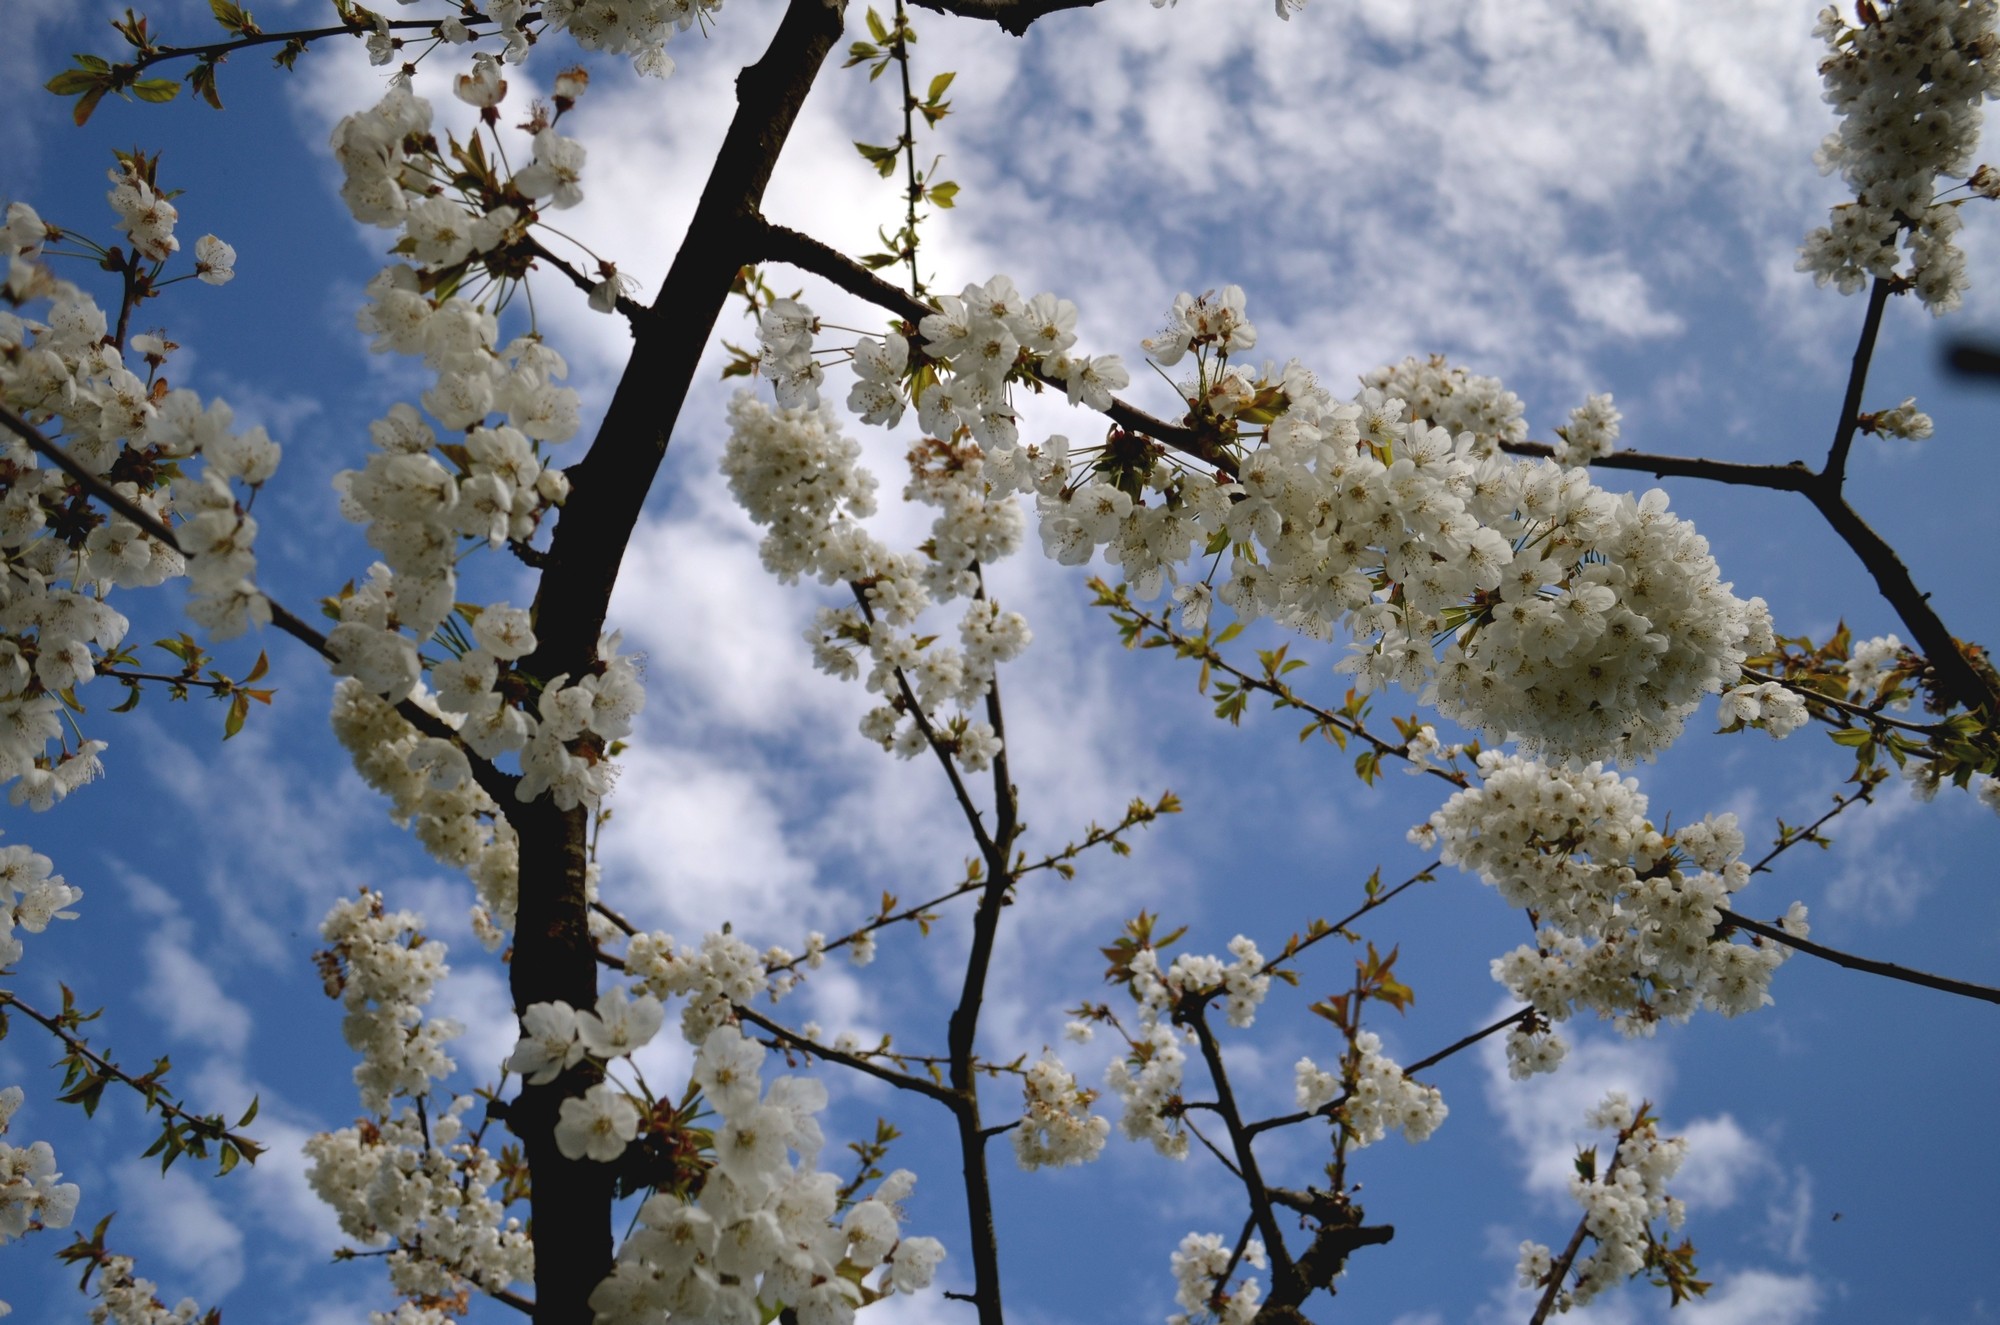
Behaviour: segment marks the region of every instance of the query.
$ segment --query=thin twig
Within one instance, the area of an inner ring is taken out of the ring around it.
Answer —
[[[220,1115],[198,1115],[173,1102],[158,1079],[150,1081],[130,1075],[116,1063],[90,1048],[88,1042],[64,1027],[60,1019],[42,1012],[22,1000],[10,990],[0,989],[0,1009],[11,1008],[26,1016],[60,1040],[71,1053],[87,1061],[98,1076],[118,1081],[143,1097],[148,1109],[157,1108],[163,1116],[181,1122],[202,1139],[229,1143],[253,1162],[266,1147],[252,1138],[227,1130]]]
[[[811,1055],[853,1069],[895,1086],[955,1107],[957,1100],[953,1090],[916,1076],[897,1072],[852,1054],[823,1045],[794,1031],[746,1006],[732,1005],[738,1017],[768,1032],[787,1044]]]

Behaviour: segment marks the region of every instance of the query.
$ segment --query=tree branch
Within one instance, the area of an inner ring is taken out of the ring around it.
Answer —
[[[80,465],[68,452],[6,406],[0,404],[0,425],[17,435],[31,450],[52,462],[93,497],[153,539],[185,558],[186,554],[170,527]],[[395,711],[423,735],[452,743],[465,754],[476,782],[503,810],[516,801],[513,792],[520,778],[506,773],[460,743],[456,732],[439,718],[407,699],[397,702]],[[270,611],[273,625],[330,661],[334,661],[325,635],[269,596],[263,595]]]
[[[162,1116],[181,1125],[196,1138],[197,1145],[208,1140],[232,1146],[253,1164],[265,1148],[264,1144],[228,1129],[221,1115],[196,1115],[169,1098],[159,1077],[164,1076],[166,1059],[161,1059],[154,1072],[136,1078],[108,1058],[94,1051],[86,1040],[70,1031],[63,1018],[43,1013],[8,990],[0,989],[0,1020],[9,1007],[29,1018],[62,1042],[72,1057],[84,1061],[99,1081],[115,1080],[141,1096],[148,1111],[157,1108]],[[205,1150],[193,1149],[197,1157],[205,1158]],[[65,1102],[80,1102],[73,1096],[65,1096]],[[65,1011],[68,1012],[68,992],[65,988]],[[94,1096],[86,1105],[94,1108]],[[97,1014],[86,1014],[85,1020]]]
[[[1015,36],[1023,36],[1035,21],[1050,14],[1066,10],[1092,7],[1101,0],[910,0],[913,4],[939,13],[994,23],[1004,31]]]
[[[953,1091],[921,1077],[891,1070],[864,1058],[822,1045],[743,1005],[732,1004],[738,1016],[794,1047],[815,1057],[850,1068],[901,1089],[910,1091],[950,1106],[955,1106],[956,1097]]]
[[[1887,300],[1895,287],[1894,280],[1877,276],[1872,285],[1863,325],[1852,360],[1849,378],[1834,437],[1821,473],[1836,491],[1844,483],[1846,464],[1858,426],[1863,393]]]
[[[1776,927],[1724,909],[1715,933],[1718,938],[1731,929],[1741,929],[1800,952],[1825,960],[1846,969],[1861,971],[1981,1001],[2000,1004],[2000,989],[1937,975],[1891,963],[1862,957],[1820,945]]]
[[[1800,460],[1783,465],[1753,464],[1657,454],[1627,450],[1591,459],[1590,468],[1637,471],[1660,477],[1687,477],[1735,485],[1806,493],[1819,477]],[[1503,443],[1501,449],[1508,453],[1529,458],[1553,458],[1556,450],[1548,444],[1533,442]]]
[[[1254,1133],[1242,1122],[1218,1044],[1205,1019],[1205,1008],[1198,1000],[1188,1000],[1175,1016],[1195,1030],[1203,1058],[1217,1093],[1216,1109],[1225,1123],[1236,1159],[1238,1172],[1250,1201],[1252,1214],[1265,1241],[1271,1261],[1274,1290],[1289,1283],[1297,1273],[1272,1208],[1272,1201],[1251,1145]]]
[[[924,341],[914,328],[926,317],[938,311],[849,259],[845,254],[798,231],[777,225],[759,216],[751,223],[760,260],[781,262],[822,277],[839,288],[896,315],[911,326],[913,343],[920,346]],[[1103,413],[1122,429],[1149,437],[1198,460],[1229,476],[1235,472],[1235,460],[1197,430],[1162,420],[1117,398]],[[1036,375],[1038,380],[1060,391],[1064,384]]]

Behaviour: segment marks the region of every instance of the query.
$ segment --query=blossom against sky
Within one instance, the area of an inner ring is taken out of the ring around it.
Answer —
[[[1435,351],[1508,383],[1541,438],[1591,393],[1612,392],[1631,447],[1765,462],[1820,455],[1862,308],[1791,270],[1800,243],[1841,193],[1811,162],[1829,128],[1806,6],[1322,3],[1278,24],[1263,4],[1112,5],[1043,21],[1023,41],[919,12],[923,67],[960,73],[938,142],[963,192],[924,250],[942,290],[1002,273],[1076,302],[1088,347],[1134,366],[1132,399],[1164,414],[1173,399],[1141,352],[1178,293],[1239,284],[1271,358],[1299,357],[1340,393],[1375,366]],[[233,1314],[357,1322],[384,1299],[370,1268],[324,1264],[339,1232],[304,1186],[300,1141],[353,1117],[352,1060],[308,960],[321,915],[364,883],[425,916],[453,963],[436,1011],[466,1025],[456,1051],[469,1086],[514,1048],[503,975],[465,925],[466,891],[393,828],[328,736],[324,669],[269,639],[280,702],[224,747],[218,713],[149,702],[121,721],[94,714],[111,775],[44,817],[6,811],[7,842],[29,841],[85,892],[82,921],[42,936],[23,971],[23,995],[74,986],[128,1062],[166,1051],[196,1103],[231,1110],[260,1093],[272,1149],[250,1173],[149,1177],[129,1107],[108,1099],[100,1127],[55,1104],[31,1027],[0,1043],[0,1081],[32,1087],[16,1126],[55,1144],[87,1225],[112,1208],[145,1274]],[[1586,1112],[1610,1086],[1647,1100],[1691,1146],[1682,1191],[1716,1291],[1693,1320],[1977,1319],[1974,1237],[1993,1228],[1980,1188],[2000,1166],[1981,1111],[1996,1085],[1983,1009],[1795,960],[1776,975],[1774,1008],[1633,1040],[1587,1027],[1559,1075],[1516,1084],[1499,1053],[1464,1056],[1432,1076],[1452,1114],[1421,1148],[1392,1137],[1366,1154],[1369,1214],[1398,1224],[1397,1242],[1358,1258],[1331,1315],[1414,1322],[1525,1318],[1511,1269],[1520,1240],[1559,1241],[1573,1217],[1561,1184]],[[866,697],[812,671],[802,635],[825,596],[772,583],[718,469],[728,431],[719,351],[692,399],[613,604],[650,689],[603,843],[606,896],[691,939],[728,919],[757,946],[853,925],[882,892],[943,891],[968,851],[933,769],[886,759],[856,734]],[[1140,907],[1192,925],[1192,950],[1221,953],[1239,931],[1271,950],[1314,916],[1343,912],[1372,868],[1397,879],[1428,861],[1402,835],[1441,803],[1428,778],[1355,784],[1341,755],[1258,713],[1238,732],[1214,723],[1185,666],[1122,651],[1073,570],[1024,553],[994,577],[1037,638],[1005,672],[1013,762],[1030,818],[1052,846],[1170,786],[1189,810],[1071,882],[1023,897],[1002,946],[990,1041],[1030,1055],[1061,1042],[1066,1006],[1103,997],[1094,950]],[[264,583],[304,606],[364,573],[373,555],[334,509],[331,475],[363,463],[367,422],[423,386],[410,364],[369,354],[352,318],[387,239],[346,219],[327,135],[383,91],[358,49],[313,51],[289,77],[242,56],[224,68],[226,111],[108,103],[82,132],[33,83],[109,37],[96,16],[29,6],[33,36],[5,56],[18,147],[0,167],[0,196],[102,236],[111,145],[163,145],[188,236],[214,231],[237,250],[233,284],[181,287],[164,315],[185,344],[175,379],[224,398],[286,445],[284,469],[258,503]],[[1938,378],[1939,336],[2000,323],[2000,249],[1991,218],[1967,208],[1968,306],[1943,324],[1898,300],[1870,390],[1880,408],[1914,395],[1937,424],[1928,442],[1862,439],[1854,491],[1961,636],[2000,639],[1987,552],[2000,539],[1991,397]],[[1997,968],[1992,815],[1952,792],[1922,806],[1897,789],[1837,827],[1831,852],[1790,854],[1744,905],[1769,917],[1804,898],[1826,943],[1979,979]],[[999,1210],[1011,1302],[1028,1321],[1159,1319],[1173,1308],[1168,1256],[1189,1230],[1235,1232],[1201,1155],[1178,1167],[1113,1136],[1099,1166],[1008,1177]],[[677,73],[663,84],[602,62],[569,130],[590,150],[569,227],[651,291],[667,266],[721,132],[736,71],[761,49],[768,18],[744,6],[675,48]],[[1740,593],[1769,599],[1783,634],[1897,628],[1848,553],[1781,495],[1666,484]],[[1490,889],[1450,871],[1382,914],[1377,946],[1398,944],[1417,1005],[1377,1031],[1408,1062],[1505,1010],[1486,965],[1528,936]],[[1748,832],[1816,815],[1847,767],[1819,733],[1710,739],[1703,709],[1683,746],[1637,772],[1659,815],[1736,811]],[[829,70],[778,169],[766,213],[855,251],[899,202],[848,145],[892,134],[886,86]],[[911,1035],[953,979],[960,934],[947,923],[928,942],[894,936],[866,971],[830,964],[804,1005],[827,1027]],[[624,327],[549,282],[536,309],[594,423],[630,342]],[[1279,1111],[1311,1041],[1312,980],[1275,995],[1245,1056],[1244,1090]],[[966,1286],[947,1134],[909,1125],[910,1228],[944,1241],[943,1285]],[[76,1309],[44,1239],[7,1250],[8,1297],[26,1320]],[[834,1146],[902,1102],[835,1077]],[[912,431],[854,430],[888,491]],[[1028,403],[1023,433],[1089,429],[1050,397]],[[875,329],[881,318],[819,287],[808,296],[827,319]],[[1337,648],[1299,645],[1320,693],[1338,698]],[[875,527],[908,546],[930,518],[890,502]],[[1593,1307],[1606,1320],[1664,1316],[1641,1291]],[[897,1320],[959,1319],[935,1296],[896,1303]],[[687,1052],[660,1042],[645,1070],[686,1078]],[[513,95],[546,90],[560,62],[537,55]],[[1080,1080],[1101,1082],[1106,1053],[1064,1049]],[[203,4],[154,11],[177,31],[206,21]],[[134,626],[143,640],[181,628],[163,612]],[[314,12],[298,2],[259,13],[269,26]],[[1307,1145],[1272,1149],[1310,1175]],[[461,114],[430,70],[418,85]]]

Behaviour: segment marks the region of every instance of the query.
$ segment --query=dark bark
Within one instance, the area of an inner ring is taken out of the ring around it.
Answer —
[[[542,680],[581,676],[592,667],[619,565],[659,468],[704,350],[745,256],[748,227],[802,103],[841,28],[841,14],[818,0],[794,0],[762,58],[737,77],[738,107],[685,237],[656,300],[635,326],[635,347],[597,435],[583,461],[567,471],[573,489],[554,530],[534,605],[539,645],[522,670]],[[588,1325],[588,1295],[609,1271],[613,1256],[611,1166],[565,1159],[552,1142],[560,1102],[591,1084],[581,1069],[543,1087],[528,1087],[508,1114],[509,1126],[523,1141],[531,1172],[536,1264],[537,1325]],[[589,1008],[596,999],[596,960],[588,928],[585,895],[588,811],[560,811],[546,799],[506,808],[520,836],[520,895],[510,981],[517,1011],[554,999]]]

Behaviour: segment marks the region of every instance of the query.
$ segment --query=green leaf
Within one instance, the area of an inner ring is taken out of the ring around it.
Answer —
[[[45,85],[45,90],[60,96],[78,95],[107,82],[102,72],[78,68],[66,70],[52,77]]]
[[[211,13],[223,27],[236,35],[245,36],[261,35],[261,29],[250,13],[230,0],[210,0]]]
[[[959,190],[959,186],[955,182],[945,181],[932,186],[927,191],[928,198],[935,205],[941,208],[951,208],[954,204],[955,197]]]
[[[227,740],[240,732],[247,717],[249,698],[247,694],[240,692],[232,697],[228,713],[225,720],[224,739]]]
[[[927,101],[934,105],[955,79],[955,72],[944,72],[933,78],[928,88]]]
[[[887,44],[891,39],[890,31],[876,11],[871,6],[866,13],[866,22],[870,32],[877,44]]]
[[[155,78],[136,81],[132,87],[133,92],[143,101],[157,104],[172,101],[179,93],[181,84],[178,80]]]

